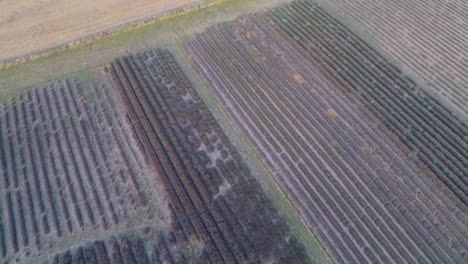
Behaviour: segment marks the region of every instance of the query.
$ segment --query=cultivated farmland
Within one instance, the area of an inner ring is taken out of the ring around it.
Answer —
[[[350,18],[356,22],[356,26],[369,33],[378,45],[403,66],[422,80],[423,88],[446,100],[449,106],[464,116],[465,120],[468,116],[468,76],[467,72],[468,62],[468,30],[467,1],[454,1],[432,0],[426,1],[412,0],[408,1],[402,0],[387,1],[383,0],[372,1],[314,0],[333,12],[340,18]]]
[[[135,134],[138,145],[145,155],[145,161],[157,171],[157,181],[167,193],[174,231],[175,241],[189,241],[193,239],[200,242],[203,247],[203,252],[193,260],[202,263],[242,263],[276,261],[283,263],[301,263],[305,261],[305,255],[294,239],[290,237],[288,229],[263,193],[259,185],[242,164],[236,151],[170,54],[162,49],[120,58],[106,68],[119,95]]]
[[[38,263],[42,259],[47,259],[49,255],[89,239],[119,232],[119,229],[131,227],[145,227],[155,230],[165,229],[168,221],[168,210],[160,189],[153,181],[153,173],[142,161],[142,157],[131,135],[131,130],[118,106],[113,89],[105,82],[93,82],[87,87],[79,87],[77,81],[66,79],[29,92],[2,105],[0,109],[1,140],[0,157],[0,191],[1,195],[0,246],[1,263]]]
[[[193,237],[187,242],[177,244],[178,242],[171,232],[165,235],[145,234],[141,231],[142,235],[130,234],[116,236],[112,236],[104,240],[90,241],[79,247],[72,248],[53,257],[51,263],[55,264],[76,263],[96,263],[100,264],[119,263],[182,263],[192,261],[202,254],[203,245]]]
[[[250,0],[105,1],[93,7],[85,1],[64,1],[60,4],[50,0],[17,2],[8,0],[0,5],[0,24],[9,25],[0,30],[0,60],[63,43],[69,43],[41,54],[57,54],[48,58],[8,67],[40,57],[28,56],[0,65],[0,128],[0,263],[118,263],[468,263],[467,227],[468,211],[468,134],[465,65],[464,2],[431,0],[393,1]],[[164,16],[107,30],[111,27],[186,4],[205,3],[178,17]],[[97,34],[73,43],[68,41],[92,33]],[[37,40],[19,42],[7,36]],[[340,7],[350,11],[348,15],[340,13]]]
[[[310,54],[310,59],[320,60],[330,73],[337,73],[333,76],[343,86],[343,91],[354,95],[391,131],[442,181],[466,206],[468,190],[467,185],[468,165],[468,158],[466,154],[468,129],[467,125],[455,117],[433,97],[423,91],[397,69],[385,61],[373,50],[349,31],[326,14],[320,9],[303,3],[303,5],[297,4],[294,10],[286,10],[285,14],[292,18],[287,22],[281,21],[275,11],[269,18],[276,22],[277,30],[287,38],[292,39],[300,53]]]
[[[2,145],[0,153],[1,171],[1,187],[0,255],[2,263],[77,263],[84,261],[96,263],[222,263],[266,262],[271,261],[298,263],[307,262],[305,253],[248,169],[243,164],[238,154],[170,54],[162,49],[119,58],[86,87],[71,79],[61,80],[31,91],[2,105],[0,118]]]
[[[198,71],[228,111],[239,127],[264,158],[278,184],[285,190],[313,231],[323,242],[338,262],[371,263],[386,262],[400,263],[407,262],[462,263],[467,261],[465,237],[467,192],[467,127],[435,98],[419,87],[377,52],[323,10],[305,1],[297,1],[290,5],[217,25],[188,41],[187,49]]]

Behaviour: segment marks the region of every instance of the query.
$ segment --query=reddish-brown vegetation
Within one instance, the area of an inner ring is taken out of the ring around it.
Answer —
[[[146,155],[146,159],[158,172],[157,181],[161,183],[168,194],[174,220],[175,236],[187,240],[192,237],[203,245],[203,254],[200,254],[201,262],[225,263],[246,262],[273,259],[280,261],[304,261],[304,255],[294,243],[284,241],[288,233],[278,214],[270,210],[269,202],[264,196],[261,189],[246,169],[241,166],[236,152],[216,122],[169,53],[165,51],[158,50],[151,52],[120,58],[108,68],[112,80],[128,113],[129,119],[135,129],[135,135]]]

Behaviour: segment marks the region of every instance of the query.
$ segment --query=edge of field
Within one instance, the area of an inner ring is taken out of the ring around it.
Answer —
[[[237,150],[242,158],[242,162],[246,165],[267,195],[273,205],[278,211],[281,217],[285,220],[293,235],[302,244],[311,263],[336,263],[332,256],[328,253],[324,245],[314,233],[300,215],[298,211],[288,196],[274,180],[273,172],[267,167],[260,154],[250,143],[236,125],[229,112],[222,103],[217,100],[216,96],[208,87],[202,76],[198,74],[193,66],[193,62],[185,51],[182,43],[179,43],[174,47],[169,48],[175,59],[189,79],[222,128]]]
[[[116,31],[112,34],[87,42],[52,53],[48,53],[46,56],[38,57],[33,60],[13,65],[7,68],[0,69],[0,102],[4,102],[33,88],[66,77],[76,78],[81,81],[86,80],[96,72],[101,70],[103,66],[111,62],[114,58],[128,54],[150,49],[157,47],[163,48],[175,46],[179,39],[201,32],[206,28],[217,23],[232,20],[241,15],[247,13],[256,12],[273,7],[279,4],[291,2],[292,0],[210,0],[203,5],[171,15],[160,16],[141,24],[136,23],[132,27],[128,26],[125,30]]]
[[[8,58],[0,62],[0,70],[9,68],[21,64],[37,60],[37,59],[57,54],[66,50],[69,49],[101,40],[103,38],[111,37],[121,33],[133,30],[152,24],[160,22],[204,8],[226,0],[202,0],[198,3],[187,4],[168,11],[165,11],[141,18],[135,19],[127,23],[118,24],[107,29],[89,34],[85,36],[76,38],[58,45],[43,49],[30,52],[26,54]]]

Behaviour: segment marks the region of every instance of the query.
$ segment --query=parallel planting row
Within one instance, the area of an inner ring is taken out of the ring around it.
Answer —
[[[342,91],[352,94],[366,106],[373,115],[391,131],[450,189],[462,202],[466,206],[468,202],[468,157],[467,153],[468,145],[468,125],[453,117],[447,109],[436,100],[420,89],[409,79],[403,76],[399,70],[387,62],[372,49],[321,9],[305,2],[297,2],[292,9],[284,9],[271,12],[266,17],[283,36],[293,42],[299,52],[306,55],[310,60],[321,62],[328,73],[333,75],[337,82],[341,84]],[[287,16],[287,20],[282,19]]]
[[[256,147],[268,164],[276,181],[283,188],[309,224],[338,262],[355,263],[406,263],[410,262],[463,263],[467,260],[465,240],[463,234],[466,227],[466,152],[467,128],[435,100],[422,91],[378,54],[322,10],[303,0],[287,6],[212,27],[188,42],[187,47],[196,67],[243,132]]]
[[[135,133],[138,144],[145,154],[145,159],[158,173],[156,181],[162,185],[167,194],[172,217],[173,232],[177,241],[190,241],[192,237],[203,245],[203,251],[194,261],[202,263],[244,263],[274,261],[281,263],[302,263],[306,260],[303,252],[291,237],[286,227],[263,194],[261,189],[247,169],[241,166],[240,158],[213,117],[190,84],[184,74],[167,51],[156,50],[150,52],[119,58],[107,68],[109,74],[125,108]]]
[[[194,263],[202,253],[203,245],[193,237],[186,241],[178,241],[173,233],[162,234],[157,234],[141,230],[136,233],[125,233],[117,236],[113,236],[95,241],[90,241],[62,252],[52,257],[48,263],[57,264],[82,263],[109,264],[120,264],[127,263],[131,264],[176,263]]]
[[[377,43],[381,45],[388,54],[397,59],[407,68],[424,81],[423,89],[427,87],[434,91],[437,96],[445,99],[457,111],[463,113],[464,119],[468,118],[468,75],[466,71],[468,64],[468,30],[467,1],[421,0],[395,0],[391,1],[379,0],[365,0],[361,1],[347,0],[313,0],[341,14],[340,10],[347,10],[343,15],[351,17],[361,28],[370,33]]]
[[[31,263],[62,246],[62,240],[79,244],[85,232],[90,237],[112,231],[116,228],[134,221],[134,217],[138,215],[138,224],[146,222],[155,225],[163,222],[164,212],[160,211],[159,198],[155,185],[148,181],[151,176],[146,165],[141,162],[141,155],[131,137],[130,127],[125,123],[123,114],[115,108],[117,101],[108,85],[94,83],[87,87],[79,87],[74,80],[64,80],[33,91],[0,106],[0,259],[0,263]],[[152,186],[153,190],[146,190],[144,186]]]

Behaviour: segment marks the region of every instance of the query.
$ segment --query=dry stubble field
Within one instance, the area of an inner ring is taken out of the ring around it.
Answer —
[[[186,6],[204,2],[203,0],[159,0],[155,1],[147,0],[108,0],[100,1],[84,0],[80,1],[74,0],[59,1],[55,0],[34,1],[30,0],[22,1],[6,0],[0,2],[0,61],[6,60],[26,55],[34,52],[66,43],[110,28]]]

